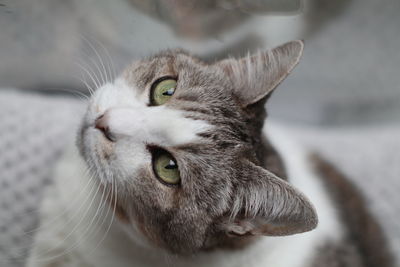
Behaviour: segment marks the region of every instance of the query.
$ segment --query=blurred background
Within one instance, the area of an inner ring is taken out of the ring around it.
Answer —
[[[111,78],[133,60],[153,54],[161,49],[181,47],[210,62],[228,56],[240,56],[256,50],[269,48],[293,39],[304,39],[306,44],[304,55],[300,64],[274,94],[267,106],[270,118],[288,126],[302,143],[325,156],[353,180],[364,193],[371,209],[383,226],[395,255],[400,255],[400,203],[400,99],[400,0],[201,0],[15,0],[0,0],[0,266],[23,266],[37,219],[37,211],[44,187],[51,182],[52,169],[64,146],[75,134],[75,128],[85,107],[85,95],[89,94],[88,87],[94,89],[107,79]]]

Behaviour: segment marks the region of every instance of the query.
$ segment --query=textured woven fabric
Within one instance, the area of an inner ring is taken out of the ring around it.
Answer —
[[[33,228],[37,227],[37,212],[42,194],[45,185],[51,182],[51,175],[54,164],[59,156],[66,141],[74,135],[85,105],[77,99],[55,96],[48,96],[11,90],[0,90],[0,255],[0,266],[9,267],[23,266],[26,253],[26,247],[30,244]],[[400,171],[400,126],[378,126],[366,128],[348,129],[330,129],[290,126],[291,131],[306,145],[314,148],[338,166],[351,178],[356,182],[366,195],[373,213],[378,217],[390,239],[395,254],[400,256],[400,227],[397,221],[400,213],[400,199],[398,195]]]
[[[4,267],[15,266],[23,266],[23,260],[30,244],[33,228],[36,227],[37,211],[44,187],[49,183],[52,169],[68,136],[75,134],[73,127],[77,118],[76,114],[81,112],[83,106],[75,99],[51,97],[29,93],[23,93],[12,90],[1,90],[0,95],[0,221],[0,266]]]

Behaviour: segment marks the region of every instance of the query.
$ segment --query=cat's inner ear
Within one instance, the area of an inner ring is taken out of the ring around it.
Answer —
[[[226,59],[216,63],[228,76],[232,82],[234,93],[241,103],[243,107],[253,104],[264,98],[274,90],[287,76],[298,63],[303,52],[304,44],[302,40],[296,40],[282,45],[267,51],[258,53],[239,59]]]
[[[318,220],[316,212],[313,206],[307,198],[300,192],[287,182],[279,178],[272,173],[246,160],[243,163],[240,173],[241,177],[238,177],[238,182],[231,211],[229,216],[225,217],[221,226],[228,235],[242,236],[243,235],[261,235],[276,236],[289,235],[309,231],[313,229],[317,226]]]

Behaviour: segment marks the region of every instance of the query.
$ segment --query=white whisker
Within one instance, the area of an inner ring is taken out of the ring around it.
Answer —
[[[51,220],[45,224],[41,225],[35,229],[33,229],[24,233],[24,234],[28,235],[39,231],[43,229],[49,230],[48,229],[49,227],[53,227],[54,226],[56,221],[62,218],[62,216],[67,214],[67,213],[71,208],[75,206],[75,203],[78,203],[80,200],[79,196],[76,199],[72,200],[72,202],[68,207],[64,207],[64,210],[59,214]],[[90,174],[90,178],[88,181],[85,185],[83,189],[79,192],[78,196],[83,192],[86,192],[88,187],[93,181],[94,177]],[[90,196],[88,195],[78,209],[78,210],[88,201]],[[94,188],[93,186],[90,190],[91,193]],[[89,174],[89,171],[87,169],[86,174]],[[66,222],[69,224],[70,220]]]
[[[110,79],[108,79],[108,75],[106,69],[104,65],[104,63],[100,55],[97,50],[88,39],[83,36],[82,37],[82,38],[90,47],[94,52],[99,60],[103,70],[103,74],[101,71],[100,73],[104,84],[110,81]]]
[[[102,83],[101,82],[95,74],[91,71],[90,71],[78,61],[74,63],[85,72],[89,77],[92,81],[96,88],[98,88],[100,87]],[[86,67],[88,67],[90,69],[87,65]],[[82,62],[81,59],[80,61]],[[84,62],[83,64],[85,64]],[[93,95],[93,92],[92,93]]]
[[[95,40],[98,44],[103,50],[105,52],[107,59],[108,57],[109,65],[109,72],[112,79],[113,81],[117,76],[115,66],[113,62],[112,58],[109,52],[105,46],[101,43],[99,41]]]
[[[103,237],[100,241],[92,251],[95,251],[105,239],[107,236],[110,230],[115,218],[115,213],[117,205],[117,200],[118,196],[117,185],[115,181],[114,177],[111,177],[112,185],[112,191],[114,187],[114,197],[113,195],[111,199],[113,199],[114,203],[113,209],[112,216],[110,223]]]

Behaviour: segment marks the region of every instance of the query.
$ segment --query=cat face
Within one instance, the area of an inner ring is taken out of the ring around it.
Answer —
[[[303,46],[302,42],[296,41],[257,55],[238,60],[228,59],[209,65],[181,51],[168,51],[134,63],[115,81],[98,89],[91,99],[79,137],[79,146],[83,156],[104,190],[116,190],[118,197],[110,201],[117,205],[117,215],[134,239],[139,239],[152,246],[160,247],[175,253],[191,253],[217,245],[222,240],[237,240],[249,235],[282,235],[308,231],[315,227],[317,220],[313,207],[303,195],[287,183],[262,167],[256,152],[258,148],[262,124],[258,123],[260,112],[255,112],[253,107],[265,98],[284,78],[298,62]]]

